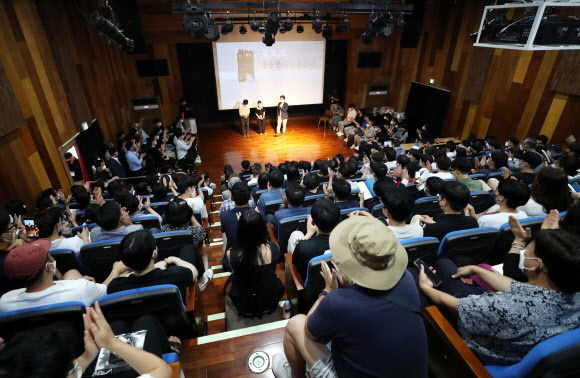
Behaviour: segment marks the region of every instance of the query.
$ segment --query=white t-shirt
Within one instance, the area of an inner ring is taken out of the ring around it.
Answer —
[[[498,229],[504,224],[509,222],[509,215],[513,215],[515,218],[520,219],[526,218],[529,216],[524,212],[518,210],[518,213],[507,213],[503,212],[492,214],[488,214],[481,216],[478,220],[479,227],[492,227]]]
[[[0,298],[0,313],[59,303],[70,301],[77,301],[85,303],[87,306],[91,305],[97,300],[107,294],[107,288],[104,284],[99,284],[83,279],[67,280],[55,281],[53,286],[40,292],[27,293],[25,288],[9,291]]]
[[[529,201],[523,206],[518,207],[517,210],[525,212],[528,216],[529,217],[539,217],[546,216],[547,212],[546,211],[542,205],[538,203],[530,197]]]
[[[52,241],[51,245],[50,250],[63,249],[68,249],[73,250],[76,254],[80,253],[80,248],[86,244],[78,235],[73,237],[65,238],[60,238]]]
[[[402,227],[388,226],[393,232],[398,240],[402,240],[423,237],[423,229],[419,223],[412,223]]]
[[[200,211],[201,215],[203,219],[208,218],[207,210],[204,203],[202,198],[200,197],[193,197],[195,198],[191,198],[185,199],[185,200],[190,207],[195,211]]]

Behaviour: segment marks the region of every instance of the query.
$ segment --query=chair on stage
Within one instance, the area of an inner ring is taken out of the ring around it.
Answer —
[[[323,123],[323,126],[325,129],[328,124],[328,121],[331,119],[332,115],[332,111],[329,109],[328,108],[325,112],[324,116],[321,116],[318,123],[317,128],[319,128],[320,124]]]

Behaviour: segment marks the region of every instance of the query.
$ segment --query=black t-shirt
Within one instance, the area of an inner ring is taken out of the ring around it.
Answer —
[[[119,277],[112,280],[107,287],[107,293],[110,294],[122,291],[158,285],[170,284],[178,287],[185,304],[186,296],[186,290],[194,283],[193,275],[190,269],[178,266],[171,266],[163,270],[157,268],[144,275],[140,276],[131,275],[127,277]]]
[[[513,176],[517,179],[524,182],[528,186],[532,184],[535,178],[536,174],[537,173],[530,173],[522,172],[520,173],[513,173]]]
[[[311,259],[323,254],[330,249],[329,244],[329,235],[318,235],[308,240],[303,240],[298,242],[292,255],[292,262],[296,267],[304,282],[307,277],[308,264]]]
[[[180,118],[182,113],[183,113],[185,119],[194,118],[194,117],[191,106],[187,105],[181,105],[180,103],[179,108],[179,114]]]
[[[462,214],[443,214],[435,219],[436,223],[432,224],[426,224],[423,230],[424,237],[434,237],[442,241],[445,235],[451,232],[479,227],[477,220],[470,216],[466,216]]]
[[[230,249],[236,244],[237,238],[237,233],[238,219],[237,214],[249,210],[251,210],[249,206],[243,207],[237,207],[233,209],[225,211],[220,215],[221,225],[221,231],[226,234],[227,243],[226,246],[226,250]]]

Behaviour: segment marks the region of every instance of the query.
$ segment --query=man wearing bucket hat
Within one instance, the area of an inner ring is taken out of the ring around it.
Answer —
[[[355,215],[340,223],[331,233],[329,242],[333,258],[333,270],[323,261],[321,274],[324,278],[326,286],[307,315],[296,315],[287,323],[284,341],[285,355],[273,355],[272,367],[275,377],[303,377],[306,369],[312,377],[344,377],[367,376],[427,377],[427,345],[426,334],[419,307],[419,296],[412,277],[406,270],[408,259],[406,251],[393,234],[383,223],[373,217]],[[338,289],[338,281],[343,288]]]
[[[128,268],[120,262],[115,263],[111,274],[104,284],[96,284],[91,277],[82,277],[78,271],[70,270],[65,274],[63,280],[54,281],[54,276],[57,268],[55,259],[48,253],[52,242],[48,239],[39,239],[30,243],[24,244],[13,249],[6,257],[4,264],[5,275],[10,279],[19,282],[24,288],[9,291],[0,298],[0,313],[69,301],[79,301],[91,306],[94,301],[107,294],[107,285],[114,278],[125,272]]]

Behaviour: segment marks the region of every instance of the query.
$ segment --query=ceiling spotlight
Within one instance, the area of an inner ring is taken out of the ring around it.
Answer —
[[[322,36],[326,39],[328,39],[332,37],[333,33],[332,27],[327,23],[327,25],[323,27]]]
[[[313,30],[317,33],[321,33],[323,26],[323,22],[318,11],[317,11],[315,16],[312,22],[312,26]]]
[[[280,13],[273,12],[268,15],[267,20],[265,26],[265,31],[263,39],[263,43],[267,46],[272,46],[275,42],[275,36],[279,30],[280,26],[280,21],[281,17]]]
[[[264,22],[260,22],[259,24],[259,28],[258,30],[260,34],[264,34],[266,30]]]
[[[258,31],[260,27],[260,22],[259,22],[255,19],[250,23],[250,27],[253,32]]]
[[[403,16],[401,15],[399,15],[399,16],[396,23],[396,29],[404,29],[406,25],[406,23]]]
[[[391,22],[387,22],[377,34],[383,37],[389,37],[391,36],[393,32],[394,26]]]
[[[336,31],[339,32],[343,32],[347,31],[350,27],[350,21],[348,18],[344,17],[339,21],[339,22],[336,28]]]
[[[228,17],[222,26],[221,33],[225,35],[233,31],[233,23]]]
[[[286,33],[286,29],[282,26],[281,26],[279,31],[280,31],[281,34],[285,34]]]
[[[113,22],[99,15],[98,11],[94,11],[96,12],[91,15],[90,22],[98,31],[100,35],[102,35],[109,40],[109,44],[113,40],[120,48],[123,52],[128,53],[132,52],[134,47],[134,40],[130,39],[126,36],[123,33],[114,23],[114,14],[112,17]],[[113,12],[111,8],[111,14]]]
[[[183,20],[183,26],[185,31],[195,37],[197,37],[201,34],[205,34],[207,32],[208,24],[208,18],[205,14],[205,7],[199,3],[194,3],[196,4],[191,4],[184,9],[185,14]]]
[[[241,25],[239,29],[240,34],[246,34],[247,32],[247,28],[243,25]]]
[[[374,36],[373,34],[367,31],[361,35],[361,42],[366,45],[370,44],[373,40]]]
[[[283,23],[281,29],[280,27],[281,31],[283,29],[286,31],[291,31],[293,27],[293,22],[290,18],[289,12],[287,12],[287,17],[286,19]]]
[[[296,30],[298,34],[299,33],[303,33],[304,31],[304,26],[302,25],[298,25]]]
[[[204,33],[205,38],[209,40],[210,41],[215,41],[219,40],[220,36],[219,28],[217,24],[216,25],[214,19],[210,17],[207,22],[207,29],[206,33]]]

